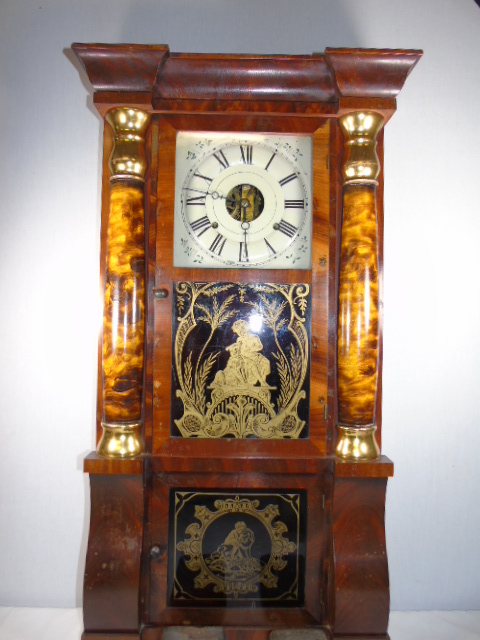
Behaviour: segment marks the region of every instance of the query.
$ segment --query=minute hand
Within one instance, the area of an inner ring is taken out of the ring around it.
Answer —
[[[242,202],[241,209],[242,212],[241,217],[241,227],[243,231],[243,243],[240,243],[240,262],[249,262],[247,240],[247,234],[250,224],[247,220],[247,213],[246,211],[249,205],[249,201],[246,202]]]

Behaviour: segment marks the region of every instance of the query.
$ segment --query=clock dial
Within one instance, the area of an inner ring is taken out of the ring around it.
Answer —
[[[261,134],[222,134],[182,132],[177,135],[175,237],[174,265],[178,267],[289,268],[311,268],[311,138],[307,136],[272,136]]]

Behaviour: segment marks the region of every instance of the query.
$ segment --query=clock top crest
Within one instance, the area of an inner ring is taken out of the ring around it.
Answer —
[[[84,460],[91,483],[92,508],[84,587],[84,639],[138,638],[155,640],[172,635],[234,639],[282,640],[307,633],[318,638],[387,638],[389,605],[384,516],[386,482],[394,467],[381,453],[381,300],[383,261],[383,127],[396,109],[396,97],[422,52],[403,50],[330,49],[311,56],[220,55],[171,53],[167,46],[73,44],[94,90],[94,103],[105,122],[102,198],[101,280],[104,293],[103,333],[99,355],[97,450]]]

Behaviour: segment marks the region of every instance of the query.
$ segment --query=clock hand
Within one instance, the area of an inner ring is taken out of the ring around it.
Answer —
[[[185,187],[184,190],[187,191],[191,191],[199,193],[206,195],[208,195],[208,191],[197,189],[189,187]]]
[[[184,190],[187,191],[199,193],[204,195],[207,196],[209,195],[213,197],[213,199],[225,199],[226,203],[231,204],[235,204],[235,201],[236,202],[234,198],[230,198],[226,196],[223,196],[216,191],[210,193],[207,191],[194,188],[190,187],[185,187]]]
[[[247,243],[247,233],[251,223],[247,221],[247,210],[250,204],[248,199],[244,198],[240,203],[241,209],[241,227],[243,231],[243,243],[241,243],[240,252],[240,257],[241,261],[245,262],[249,262]]]
[[[218,199],[224,199],[226,203],[227,204],[235,206],[236,202],[235,198],[221,195],[216,191],[209,193],[206,194],[209,195],[215,200]],[[231,216],[233,212],[229,212]]]
[[[220,194],[216,191],[214,191],[209,194],[210,195],[211,195],[213,199],[224,199],[228,202],[232,202],[234,201],[233,199],[228,197],[229,196],[224,196]]]

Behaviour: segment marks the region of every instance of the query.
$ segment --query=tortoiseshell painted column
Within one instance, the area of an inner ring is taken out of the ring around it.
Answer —
[[[144,214],[144,181],[146,170],[145,141],[144,137],[149,121],[148,114],[140,110],[123,107],[114,109],[107,114],[106,119],[114,133],[114,145],[109,164],[111,175],[106,260],[103,323],[102,369],[103,404],[102,434],[96,452],[103,456],[114,458],[132,457],[142,453],[141,420],[142,390],[144,359],[145,310],[145,237]]]
[[[343,212],[340,259],[338,334],[338,437],[336,449],[336,456],[348,460],[369,460],[377,458],[380,453],[375,438],[375,410],[378,376],[379,313],[378,288],[378,242],[376,200],[377,179],[380,169],[376,148],[376,138],[384,123],[382,116],[373,112],[354,112],[342,116],[339,121],[345,140],[345,152],[342,170],[343,180]]]

